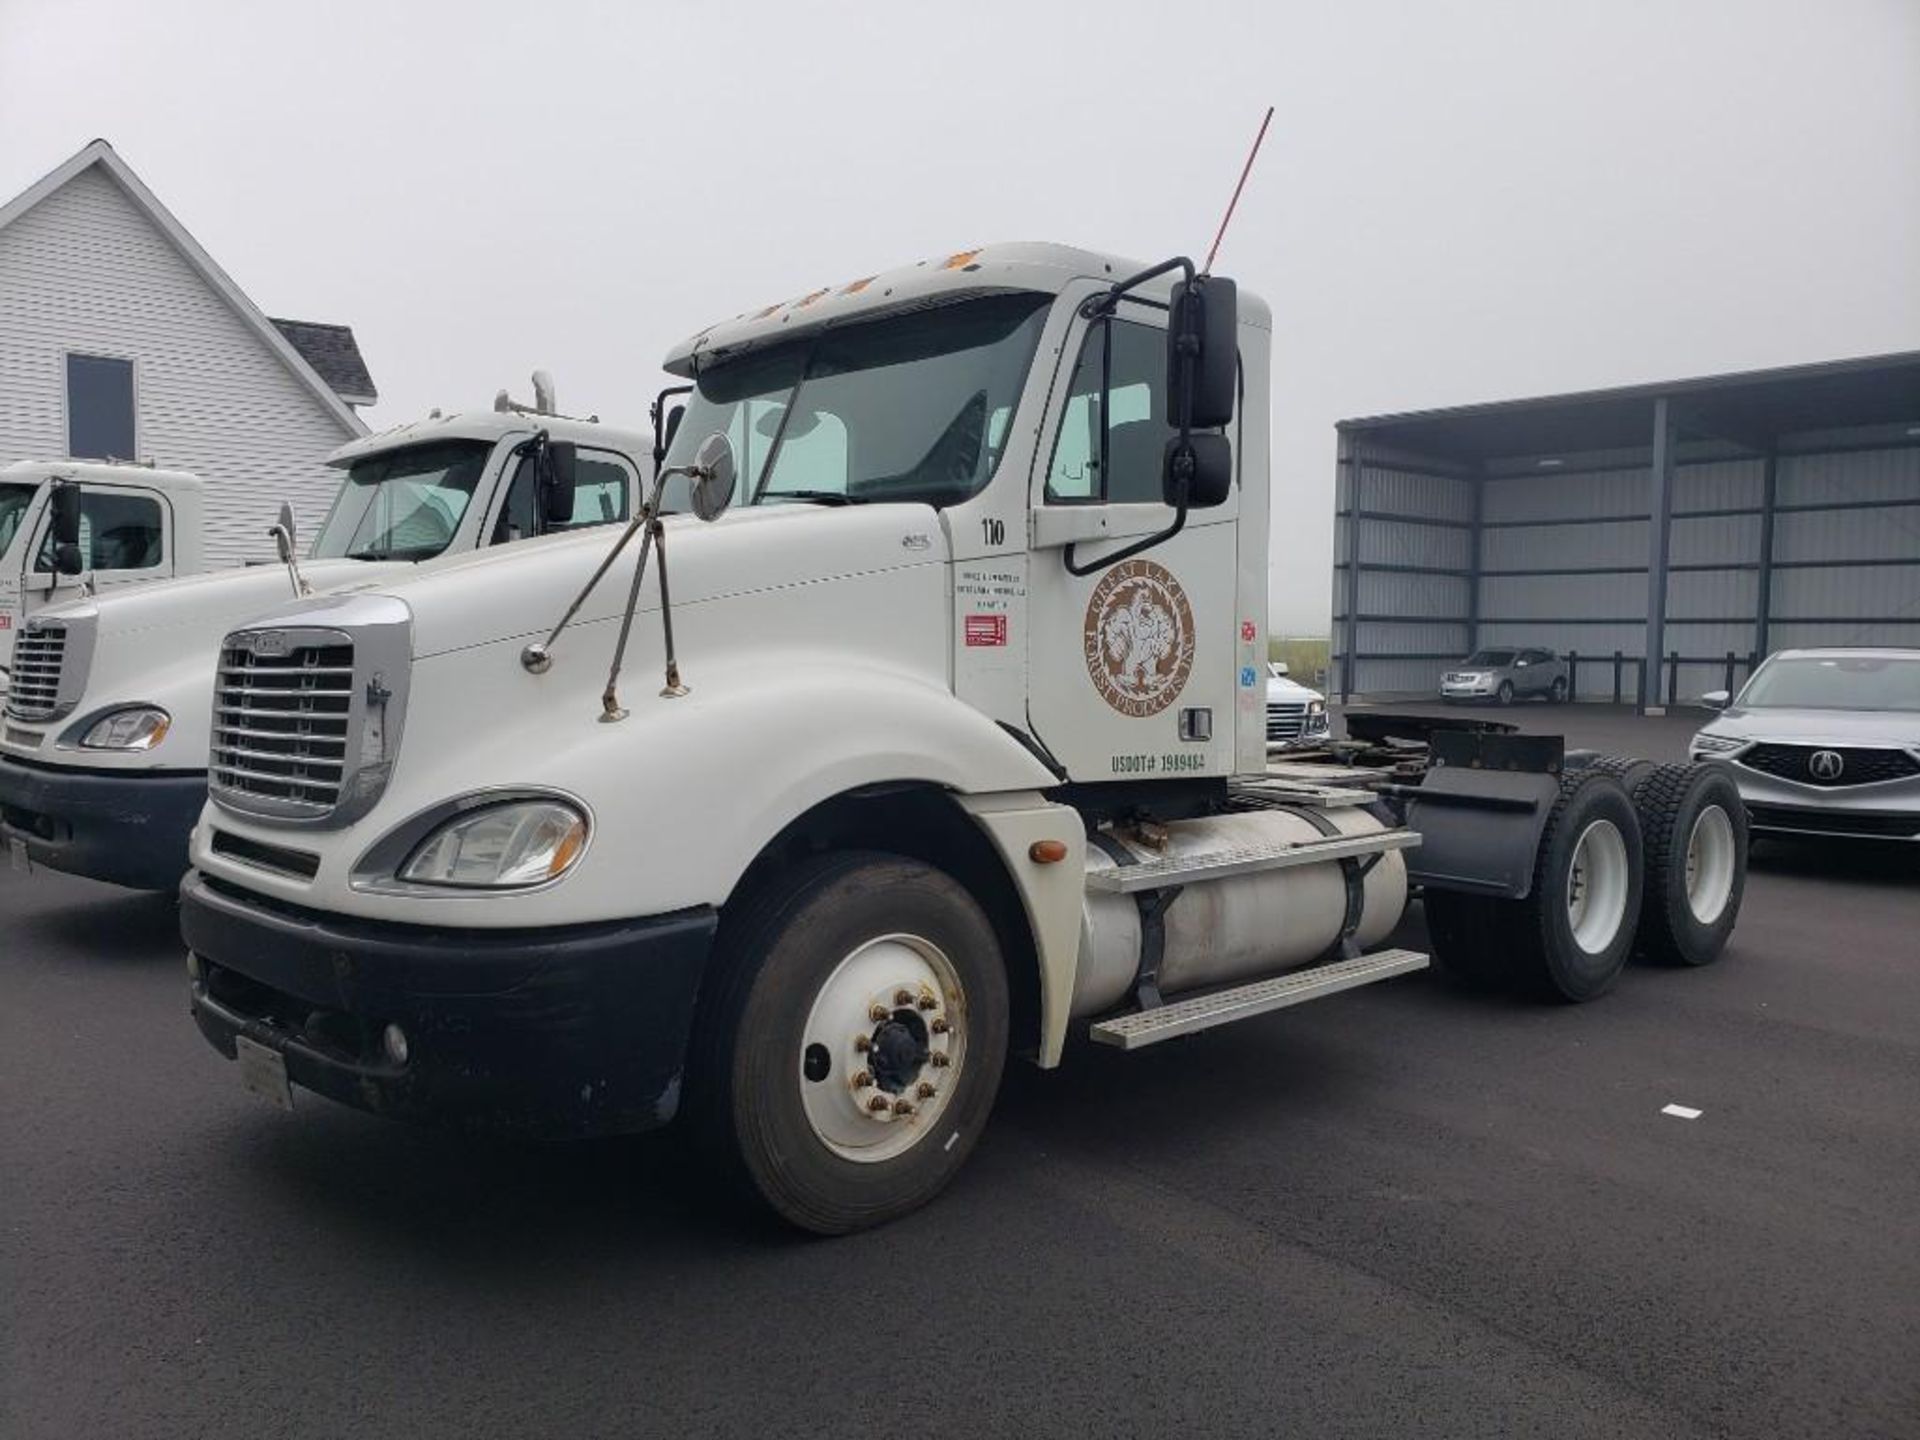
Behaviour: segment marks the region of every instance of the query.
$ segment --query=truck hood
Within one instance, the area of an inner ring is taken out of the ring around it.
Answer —
[[[927,505],[891,504],[840,507],[794,504],[734,509],[710,524],[689,515],[668,516],[664,525],[674,611],[726,596],[791,588],[843,576],[946,562],[948,545],[938,515]],[[508,639],[543,639],[611,550],[617,536],[608,529],[578,535],[546,537],[444,561],[399,582],[385,582],[376,588],[406,603],[413,615],[413,653],[417,659]],[[634,537],[571,622],[573,630],[618,617],[624,608],[641,539]],[[324,612],[337,602],[320,598],[287,603],[256,617],[261,624],[325,623]],[[642,614],[659,610],[658,557],[656,552],[636,608]],[[558,655],[569,645],[565,635],[554,646]]]
[[[1731,707],[1702,728],[1704,733],[1744,740],[1823,745],[1891,746],[1920,749],[1920,713],[1892,711],[1850,711],[1846,710]]]
[[[99,633],[127,635],[184,628],[205,629],[209,648],[231,627],[291,599],[291,584],[284,567],[274,564],[219,571],[139,586],[46,608],[39,613],[51,619],[87,606],[98,613]],[[303,562],[302,573],[316,592],[367,588],[416,568],[412,562],[368,562],[340,559]]]
[[[1298,683],[1287,677],[1269,676],[1267,680],[1266,697],[1268,704],[1303,703],[1324,698],[1319,692]]]

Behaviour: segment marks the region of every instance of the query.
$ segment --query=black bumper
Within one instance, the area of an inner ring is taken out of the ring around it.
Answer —
[[[694,1004],[718,919],[708,907],[633,921],[536,930],[490,931],[383,924],[265,904],[193,872],[182,885],[181,932],[202,973],[191,983],[192,1014],[209,1043],[232,1059],[240,1034],[283,1055],[290,1081],[343,1103],[380,1114],[476,1131],[547,1136],[629,1133],[665,1124],[675,1113]],[[405,1031],[407,1059],[396,1064],[383,1049],[382,1035],[390,1023]]]
[[[207,778],[204,772],[111,772],[70,770],[27,763],[9,757],[0,759],[0,838],[23,841],[32,860],[51,868],[137,889],[172,890],[187,871],[189,836],[207,798]]]

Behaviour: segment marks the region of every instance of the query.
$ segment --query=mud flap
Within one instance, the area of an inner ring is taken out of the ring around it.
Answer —
[[[1510,899],[1524,899],[1531,890],[1535,858],[1548,815],[1559,794],[1564,743],[1557,737],[1470,733],[1439,734],[1432,736],[1433,765],[1418,788],[1407,793],[1407,826],[1421,834],[1423,844],[1406,855],[1409,881],[1421,886]]]

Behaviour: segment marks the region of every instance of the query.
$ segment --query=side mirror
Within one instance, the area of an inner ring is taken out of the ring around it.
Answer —
[[[574,442],[544,441],[540,460],[541,472],[537,488],[541,521],[546,525],[565,525],[573,520],[578,480],[577,448]]]
[[[1203,276],[1174,285],[1168,333],[1168,422],[1175,428],[1203,430],[1224,426],[1233,418],[1238,382],[1237,347],[1237,287],[1233,280]]]
[[[685,415],[685,405],[676,405],[667,412],[660,442],[660,458],[662,459],[673,443]]]
[[[58,574],[71,577],[81,575],[84,570],[84,559],[79,544],[71,542],[61,542],[56,544],[54,552],[54,565]]]
[[[703,441],[688,472],[691,478],[690,507],[703,522],[717,519],[731,504],[736,478],[735,458],[730,442],[724,433],[716,432]]]
[[[1723,689],[1704,693],[1700,698],[1700,703],[1707,708],[1715,710],[1725,710],[1731,703],[1731,693]]]
[[[278,560],[284,565],[294,564],[296,556],[296,532],[294,515],[290,503],[283,501],[279,508],[278,517],[270,532],[275,544]]]
[[[69,480],[54,483],[49,496],[49,509],[52,537],[56,546],[77,546],[81,538],[80,487]]]
[[[1174,436],[1166,444],[1163,466],[1163,500],[1169,506],[1203,509],[1217,507],[1227,499],[1232,490],[1233,472],[1231,444],[1224,435],[1196,433],[1186,437]]]

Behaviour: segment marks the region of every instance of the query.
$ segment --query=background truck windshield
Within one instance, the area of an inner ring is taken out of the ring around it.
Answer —
[[[1738,703],[1744,707],[1800,708],[1920,712],[1920,655],[1909,657],[1831,656],[1776,658],[1764,665],[1741,693]]]
[[[718,365],[699,377],[667,463],[686,464],[707,435],[724,431],[734,448],[740,479],[735,493],[738,503],[908,501],[944,506],[968,499],[991,479],[1047,313],[1049,296],[1016,294],[970,300],[836,329]],[[666,509],[687,509],[685,481],[668,482]]]
[[[459,441],[404,449],[368,457],[352,465],[328,517],[310,552],[312,558],[334,558],[423,560],[440,554],[453,539],[493,447],[485,441]]]
[[[8,483],[0,485],[0,555],[6,552],[20,529],[37,487],[32,485]]]

